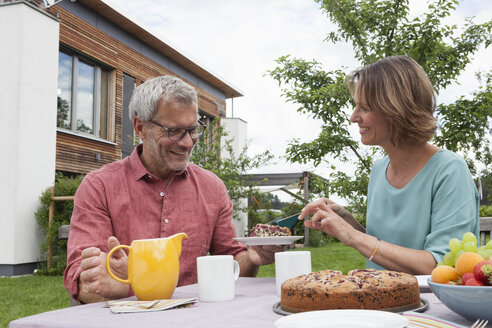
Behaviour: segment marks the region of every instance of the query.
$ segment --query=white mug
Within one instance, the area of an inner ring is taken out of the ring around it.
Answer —
[[[279,252],[275,253],[275,267],[276,285],[277,293],[280,297],[281,293],[281,286],[284,281],[291,278],[295,277],[299,275],[306,274],[311,272],[311,255],[310,251],[287,251],[285,252]]]
[[[238,262],[234,260],[232,255],[213,255],[209,256],[197,257],[197,269],[199,296],[199,300],[205,302],[211,302],[232,300],[235,295],[235,282],[239,276],[240,268]]]

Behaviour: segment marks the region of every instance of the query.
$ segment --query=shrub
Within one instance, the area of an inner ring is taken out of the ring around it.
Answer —
[[[243,174],[253,169],[259,168],[263,165],[270,164],[274,157],[268,150],[251,158],[248,154],[248,145],[244,146],[237,154],[234,150],[233,143],[234,138],[230,137],[228,131],[218,124],[218,119],[214,119],[209,125],[211,128],[207,129],[204,136],[198,140],[194,147],[189,161],[217,175],[224,183],[227,189],[229,197],[233,202],[234,209],[233,214],[236,219],[239,212],[248,211],[238,200],[250,197],[254,192],[256,183],[251,183],[243,178]]]
[[[480,217],[492,217],[492,206],[488,206],[484,205],[480,207],[479,214]]]
[[[54,213],[51,227],[49,227],[49,211],[51,196],[49,186],[40,197],[40,205],[35,213],[36,220],[46,237],[40,247],[42,260],[39,263],[37,273],[51,275],[62,274],[66,264],[66,240],[61,240],[57,239],[58,230],[61,225],[70,224],[70,220],[73,209],[73,201],[69,200],[65,201],[54,201]],[[75,193],[83,178],[83,175],[72,177],[67,177],[57,173],[55,180],[54,193],[55,196],[73,196]],[[48,245],[52,245],[53,254],[52,261],[52,267],[48,270],[46,261]]]

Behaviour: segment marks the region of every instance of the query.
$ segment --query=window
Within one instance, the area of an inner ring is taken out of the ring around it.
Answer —
[[[57,127],[69,130],[73,132],[92,135],[98,138],[109,139],[109,95],[110,71],[96,62],[82,56],[74,52],[64,50],[59,52],[59,67],[58,84],[57,107]]]
[[[198,118],[203,124],[207,126],[207,127],[213,123],[214,119],[214,117],[207,113],[201,110],[198,110]]]
[[[213,141],[213,131],[214,127],[213,125],[214,121],[214,117],[208,114],[201,110],[199,110],[198,118],[203,124],[207,126],[207,129],[205,133],[201,138],[205,138],[205,143],[209,145],[211,145]]]

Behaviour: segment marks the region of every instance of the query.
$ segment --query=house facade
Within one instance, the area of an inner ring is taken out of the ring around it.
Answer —
[[[60,46],[59,53],[56,170],[78,173],[85,173],[126,156],[133,150],[133,126],[128,116],[128,105],[134,88],[149,78],[167,74],[179,77],[195,87],[199,95],[198,105],[201,118],[206,122],[215,117],[225,116],[225,98],[242,96],[241,93],[180,53],[150,32],[137,24],[115,9],[106,1],[92,0],[78,0],[74,2],[65,0],[47,10],[60,19]]]
[[[135,22],[106,0],[89,0],[39,1],[0,1],[0,25],[2,29],[0,58],[2,73],[0,88],[6,92],[0,99],[0,111],[14,124],[3,131],[1,145],[3,161],[0,167],[0,197],[6,212],[0,218],[0,225],[5,228],[0,234],[4,246],[0,253],[0,275],[12,275],[32,272],[39,257],[39,243],[42,238],[34,218],[40,193],[54,183],[54,170],[70,174],[83,174],[129,155],[134,147],[133,126],[128,114],[128,106],[134,88],[149,78],[161,75],[171,75],[181,78],[196,88],[199,96],[198,105],[200,118],[206,124],[214,118],[226,116],[226,99],[243,96],[240,91],[182,54],[149,30]]]

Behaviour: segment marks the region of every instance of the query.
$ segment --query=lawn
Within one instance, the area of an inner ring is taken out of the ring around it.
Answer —
[[[6,328],[9,322],[15,319],[39,313],[53,310],[69,306],[69,297],[63,285],[61,276],[24,276],[20,277],[0,277],[0,328]],[[303,248],[298,250],[307,250],[311,251],[312,264],[312,270],[317,271],[325,269],[330,269],[339,270],[345,273],[351,269],[365,267],[365,258],[353,249],[345,246],[340,243],[333,243],[317,248]],[[259,272],[258,277],[274,277],[275,273],[274,264],[261,267]]]
[[[0,328],[6,328],[9,322],[15,319],[39,313],[66,307],[69,307],[69,297],[63,285],[61,276],[22,276],[12,278],[4,277],[0,277]]]
[[[296,249],[299,251],[311,251],[312,270],[313,272],[328,269],[341,271],[346,274],[350,269],[365,268],[365,259],[359,252],[352,248],[346,246],[341,243],[331,243],[322,247],[312,248],[314,247]],[[275,277],[275,264],[260,267],[258,277]]]

